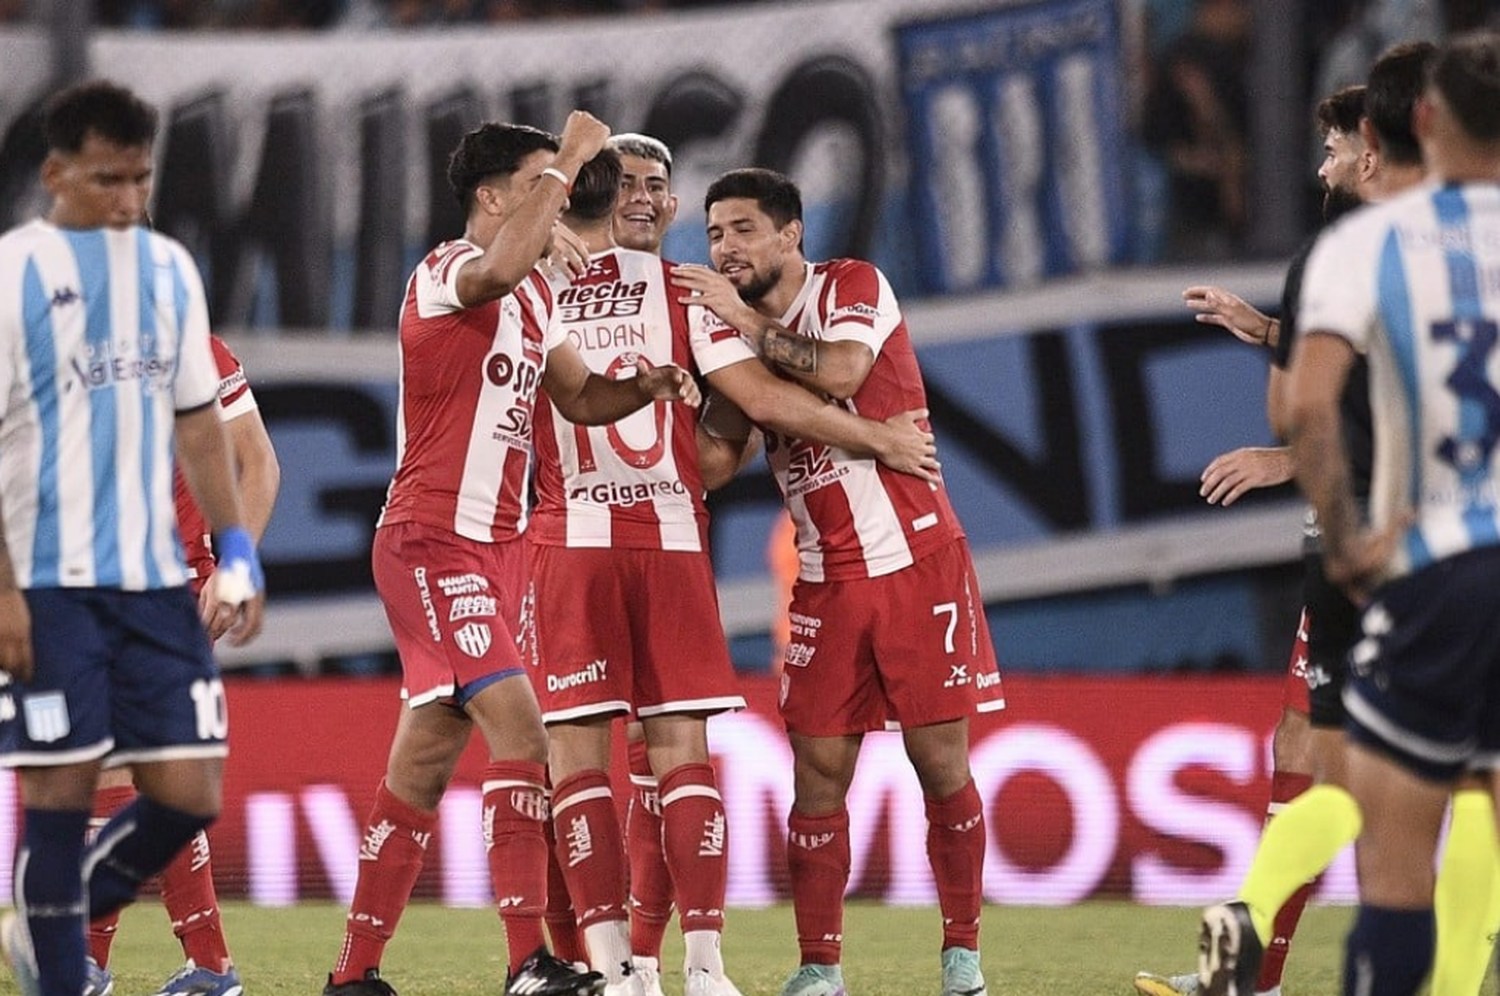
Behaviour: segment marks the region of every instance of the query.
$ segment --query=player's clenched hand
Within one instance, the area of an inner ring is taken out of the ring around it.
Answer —
[[[885,420],[886,438],[875,454],[880,462],[894,470],[922,478],[934,484],[940,481],[940,465],[936,455],[935,437],[926,421],[928,409],[915,409],[899,413]]]
[[[224,624],[221,615],[228,614],[227,624],[220,632],[227,632],[232,646],[246,645],[261,631],[264,609],[264,578],[254,544],[247,531],[241,527],[230,527],[219,533],[215,540],[217,567],[206,583],[200,606],[204,623],[212,635],[214,626]]]
[[[234,646],[243,646],[258,636],[263,624],[265,598],[263,590],[247,596],[235,586],[233,590],[223,571],[217,569],[205,585],[199,597],[200,617],[212,642],[227,634],[229,643]],[[220,591],[220,578],[224,578],[224,590]]]
[[[226,634],[234,625],[240,615],[240,606],[219,599],[211,575],[200,590],[198,598],[200,618],[211,642],[215,642]]]
[[[610,135],[610,128],[587,111],[574,110],[569,115],[560,138],[558,158],[583,163],[593,159],[604,147]]]
[[[1275,486],[1286,483],[1292,479],[1294,471],[1290,448],[1286,447],[1245,447],[1217,456],[1205,469],[1200,478],[1200,495],[1210,504],[1219,504],[1228,507],[1250,490]]]
[[[638,387],[646,396],[654,400],[679,401],[695,408],[701,404],[701,393],[694,379],[686,370],[673,364],[653,366],[643,358],[638,358],[636,362],[637,375],[635,379]]]
[[[1238,296],[1217,286],[1197,285],[1186,289],[1181,293],[1185,304],[1196,313],[1196,322],[1223,327],[1242,341],[1255,345],[1266,345],[1272,320]]]
[[[0,669],[20,681],[30,681],[33,673],[33,661],[30,612],[24,596],[19,589],[11,588],[0,593]]]

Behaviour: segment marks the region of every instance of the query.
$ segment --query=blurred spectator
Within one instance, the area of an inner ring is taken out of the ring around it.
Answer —
[[[1169,181],[1168,257],[1175,259],[1225,258],[1237,248],[1246,223],[1246,143],[1248,109],[1245,77],[1251,38],[1250,5],[1242,0],[1196,0],[1189,29],[1164,51],[1146,100],[1141,125],[1144,142],[1164,163]]]
[[[241,29],[274,30],[327,28],[343,15],[344,0],[97,0],[96,19],[102,25],[147,29]]]
[[[1348,10],[1345,23],[1324,48],[1314,81],[1314,93],[1330,93],[1347,85],[1364,82],[1372,64],[1381,53],[1397,42],[1423,40],[1437,42],[1443,37],[1446,5],[1458,8],[1462,4],[1446,4],[1436,0],[1364,0]]]
[[[1396,43],[1419,40],[1438,42],[1446,35],[1495,24],[1498,4],[1493,0],[1346,0],[1342,5],[1346,10],[1339,28],[1325,44],[1314,46],[1323,54],[1315,76],[1315,93],[1332,92],[1342,86],[1363,81],[1370,66],[1381,53]]]

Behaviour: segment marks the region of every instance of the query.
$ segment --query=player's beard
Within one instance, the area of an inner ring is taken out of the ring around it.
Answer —
[[[1325,193],[1323,204],[1323,219],[1325,224],[1330,223],[1359,207],[1364,203],[1355,192],[1342,186],[1336,186],[1328,189]]]
[[[758,271],[752,270],[753,276],[749,282],[738,289],[739,295],[744,302],[753,304],[763,298],[781,279],[783,268],[781,264],[777,263],[770,268],[765,275],[761,275]]]

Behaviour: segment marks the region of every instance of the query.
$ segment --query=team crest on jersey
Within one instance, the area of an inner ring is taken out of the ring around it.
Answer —
[[[71,724],[65,697],[61,691],[27,694],[22,703],[25,727],[28,738],[37,743],[49,743],[64,739],[71,731]]]
[[[474,658],[481,658],[488,650],[492,641],[491,628],[486,624],[475,622],[469,622],[454,632],[454,638],[457,645],[462,652]]]

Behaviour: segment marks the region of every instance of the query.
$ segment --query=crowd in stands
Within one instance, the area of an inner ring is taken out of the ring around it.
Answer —
[[[300,30],[432,27],[647,12],[728,4],[731,0],[95,0],[95,19],[100,26],[142,29]],[[41,20],[52,0],[0,0],[0,25]]]
[[[1256,5],[1250,0],[1133,0],[1126,4],[1129,78],[1139,156],[1136,172],[1138,202],[1161,204],[1160,216],[1142,228],[1136,243],[1140,262],[1221,259],[1243,255],[1253,213],[1248,184],[1252,135],[1251,79]],[[1370,64],[1388,47],[1400,40],[1432,40],[1493,22],[1500,12],[1498,0],[1319,0],[1299,5],[1305,61],[1282,64],[1297,77],[1296,88],[1308,95],[1309,165],[1322,156],[1313,140],[1311,109],[1319,97],[1364,78]],[[1309,226],[1315,222],[1317,197],[1309,195]]]
[[[1134,154],[1130,167],[1137,208],[1135,263],[1235,258],[1246,255],[1256,215],[1248,177],[1254,167],[1252,74],[1265,68],[1251,66],[1257,34],[1255,0],[1125,0],[1123,42]],[[92,0],[98,25],[130,29],[275,30],[338,30],[427,29],[635,13],[648,15],[687,8],[736,6],[756,0]],[[1298,5],[1305,58],[1285,65],[1296,78],[1296,90],[1308,94],[1308,164],[1319,158],[1309,112],[1318,97],[1360,78],[1377,55],[1398,39],[1432,39],[1500,20],[1500,0],[1319,0]],[[62,0],[0,0],[0,24],[34,21]],[[1307,170],[1308,228],[1315,224],[1318,196]]]

